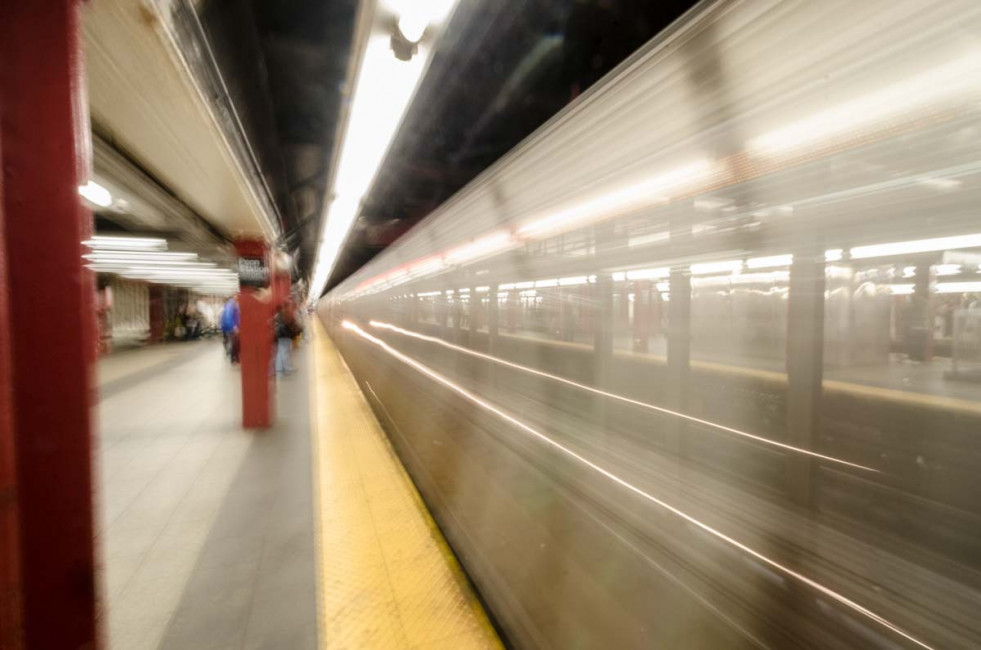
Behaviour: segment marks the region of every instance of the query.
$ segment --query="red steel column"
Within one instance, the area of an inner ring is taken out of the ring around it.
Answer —
[[[9,336],[10,326],[7,292],[1,289],[7,286],[6,268],[7,264],[3,213],[3,179],[0,175],[0,648],[19,650],[23,647],[22,593],[21,589],[19,512],[17,494],[16,459],[13,426],[13,401]],[[2,141],[0,141],[0,164],[2,164]]]
[[[271,427],[273,420],[273,383],[270,376],[273,340],[272,321],[274,305],[272,293],[269,287],[251,287],[243,285],[239,296],[240,318],[240,364],[242,384],[242,426],[247,429],[261,429]],[[265,260],[266,268],[270,268],[269,249],[261,239],[240,239],[235,242],[239,257]]]
[[[9,306],[9,337],[13,398],[12,426],[17,470],[16,500],[19,514],[24,646],[32,648],[97,648],[95,600],[90,409],[92,405],[92,366],[95,356],[94,284],[90,273],[82,267],[82,242],[91,232],[91,215],[81,207],[76,187],[87,180],[90,144],[80,47],[80,8],[76,0],[52,0],[45,2],[3,2],[0,6],[0,95],[4,99],[0,116],[3,151],[3,224],[7,254],[5,287]]]

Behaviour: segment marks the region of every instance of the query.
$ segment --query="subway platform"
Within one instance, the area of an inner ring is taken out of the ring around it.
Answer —
[[[105,647],[116,649],[498,648],[502,646],[471,588],[329,338],[321,329],[296,352],[296,374],[277,380],[275,426],[265,431],[245,431],[240,427],[240,372],[225,361],[220,343],[209,341],[128,351],[99,361],[98,441],[98,546],[100,557],[100,618]]]

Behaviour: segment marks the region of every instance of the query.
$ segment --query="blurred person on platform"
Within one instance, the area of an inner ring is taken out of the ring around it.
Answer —
[[[226,352],[233,364],[238,363],[239,359],[239,341],[240,311],[237,296],[232,296],[225,304],[222,310],[220,321],[221,328]]]
[[[277,374],[286,375],[291,374],[294,370],[292,362],[292,349],[294,339],[302,333],[302,328],[293,302],[288,300],[278,308],[274,321],[274,337],[276,341],[275,370]]]

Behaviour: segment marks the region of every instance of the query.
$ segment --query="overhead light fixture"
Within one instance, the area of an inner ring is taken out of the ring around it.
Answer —
[[[940,264],[933,267],[935,275],[940,276],[945,276],[958,275],[961,271],[961,264]]]
[[[317,299],[325,287],[341,249],[361,209],[361,202],[373,181],[424,70],[428,56],[428,49],[420,44],[418,54],[409,61],[400,61],[391,54],[388,37],[377,35],[369,38],[355,88],[348,125],[344,134],[332,187],[327,195],[335,198],[327,203],[316,263],[310,286],[310,300]]]
[[[77,187],[80,195],[90,202],[101,207],[110,207],[113,202],[113,198],[110,192],[104,187],[93,181],[90,181],[85,185]]]
[[[206,268],[217,266],[212,262],[189,261],[183,260],[141,260],[109,258],[92,258],[88,260],[94,265],[109,267],[119,267],[134,268],[143,265],[151,265],[159,267],[188,268]]]
[[[963,282],[953,282],[937,283],[934,288],[937,293],[945,294],[956,293],[966,293],[981,292],[981,281],[967,281]]]
[[[690,272],[695,275],[723,273],[736,273],[741,271],[743,264],[741,260],[731,260],[727,261],[702,263],[698,263],[690,265]]]
[[[670,269],[666,267],[661,267],[659,268],[639,269],[628,271],[626,273],[626,279],[631,281],[653,279],[662,279],[670,276]]]
[[[443,23],[452,10],[456,0],[384,0],[388,8],[398,15],[398,30],[406,40],[412,43],[416,43],[421,40],[428,26]]]
[[[746,261],[746,266],[751,269],[756,269],[789,266],[793,263],[793,254],[782,254],[772,256],[751,258]]]
[[[842,260],[843,256],[843,249],[832,249],[825,251],[825,262],[833,262]]]
[[[106,249],[97,250],[91,253],[83,254],[83,258],[91,260],[110,259],[117,260],[140,261],[190,261],[198,259],[197,253],[186,252],[144,251],[137,251]]]
[[[966,235],[880,244],[855,247],[850,250],[850,256],[854,259],[862,259],[930,252],[944,251],[963,248],[972,248],[981,247],[981,233]]]
[[[164,251],[168,248],[166,240],[158,238],[149,238],[118,236],[113,236],[95,235],[91,239],[81,242],[92,250],[117,250],[140,251]]]

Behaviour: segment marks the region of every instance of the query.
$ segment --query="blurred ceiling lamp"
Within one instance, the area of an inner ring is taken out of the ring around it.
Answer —
[[[793,254],[778,255],[763,257],[751,258],[746,261],[747,268],[756,269],[789,266],[793,263]]]
[[[741,260],[731,260],[729,261],[713,262],[690,264],[690,272],[695,275],[725,273],[737,273],[741,271],[743,264]]]
[[[935,291],[942,294],[955,293],[966,293],[981,292],[981,282],[977,281],[966,281],[964,282],[953,282],[937,283],[934,287]]]
[[[326,202],[321,236],[308,296],[311,301],[318,299],[325,287],[344,243],[361,209],[361,203],[375,177],[428,63],[431,47],[420,43],[416,55],[407,61],[397,59],[391,49],[389,34],[376,33],[368,38],[354,88],[349,117],[336,163],[336,170],[326,196],[334,198]],[[427,25],[446,19],[456,0],[388,0],[387,5],[400,16],[427,16]]]
[[[427,27],[431,24],[439,24],[446,20],[453,8],[456,0],[385,0],[384,4],[398,16],[398,30],[406,40],[412,43],[416,43],[421,40]]]
[[[104,187],[93,181],[90,181],[85,185],[77,187],[80,195],[90,202],[101,207],[111,207],[113,200],[111,193]]]
[[[117,236],[111,236],[95,235],[91,239],[81,242],[93,250],[154,251],[164,251],[168,248],[166,240],[157,238],[148,238]]]
[[[151,265],[158,268],[187,269],[203,269],[214,268],[217,264],[210,262],[200,262],[157,260],[152,260],[140,263],[130,260],[95,259],[90,261],[90,266],[102,269],[137,269],[142,268],[146,265]]]
[[[930,252],[944,251],[962,248],[970,248],[981,247],[981,233],[974,234],[890,243],[855,247],[850,250],[850,256],[854,259],[861,259]]]
[[[944,276],[957,275],[961,273],[961,264],[940,264],[933,267],[934,273],[938,276]]]
[[[135,261],[189,261],[197,259],[197,254],[192,252],[137,251],[117,250],[97,250],[94,252],[82,255],[82,257],[89,260],[101,260],[105,259]]]
[[[670,276],[670,269],[666,267],[661,267],[657,268],[641,269],[626,271],[626,279],[631,281],[638,280],[661,279],[666,278]]]

